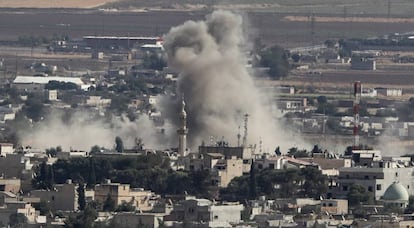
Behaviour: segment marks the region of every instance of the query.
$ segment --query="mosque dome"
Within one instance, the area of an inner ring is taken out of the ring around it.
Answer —
[[[390,201],[409,201],[409,196],[408,192],[404,186],[402,184],[398,183],[393,183],[387,188],[383,196],[383,200]]]

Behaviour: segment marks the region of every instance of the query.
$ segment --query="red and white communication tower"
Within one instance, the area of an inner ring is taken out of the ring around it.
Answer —
[[[359,108],[361,97],[362,89],[361,82],[359,81],[355,81],[353,84],[353,88],[354,102],[353,106],[354,116],[354,125],[353,130],[354,142],[353,146],[355,150],[356,149],[360,146],[359,139],[359,125],[360,123]]]

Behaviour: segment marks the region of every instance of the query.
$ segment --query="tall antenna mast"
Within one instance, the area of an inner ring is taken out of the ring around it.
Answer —
[[[354,103],[353,107],[354,115],[354,125],[353,129],[354,141],[354,146],[353,144],[354,149],[359,148],[359,143],[360,145],[359,138],[359,118],[360,120],[359,112],[359,108],[362,90],[360,81],[355,81],[353,84],[354,89],[353,87]]]
[[[238,142],[237,140],[237,146],[240,147],[240,141],[241,137],[240,130],[240,126],[238,126],[238,131],[237,138]]]
[[[246,113],[244,116],[244,130],[243,143],[243,147],[246,147],[247,146],[247,142],[248,126],[248,119],[249,115]]]

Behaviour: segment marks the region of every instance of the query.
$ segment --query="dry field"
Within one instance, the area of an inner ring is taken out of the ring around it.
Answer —
[[[97,7],[117,0],[0,0],[0,8],[92,8]]]

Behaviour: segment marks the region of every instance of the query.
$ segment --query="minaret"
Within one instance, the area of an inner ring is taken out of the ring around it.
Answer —
[[[178,148],[178,154],[181,156],[186,156],[187,154],[187,143],[186,138],[188,131],[187,127],[186,126],[186,117],[187,115],[185,109],[184,95],[182,98],[181,109],[181,111],[179,116],[180,122],[180,127],[177,131],[178,135],[178,143],[179,141]]]

